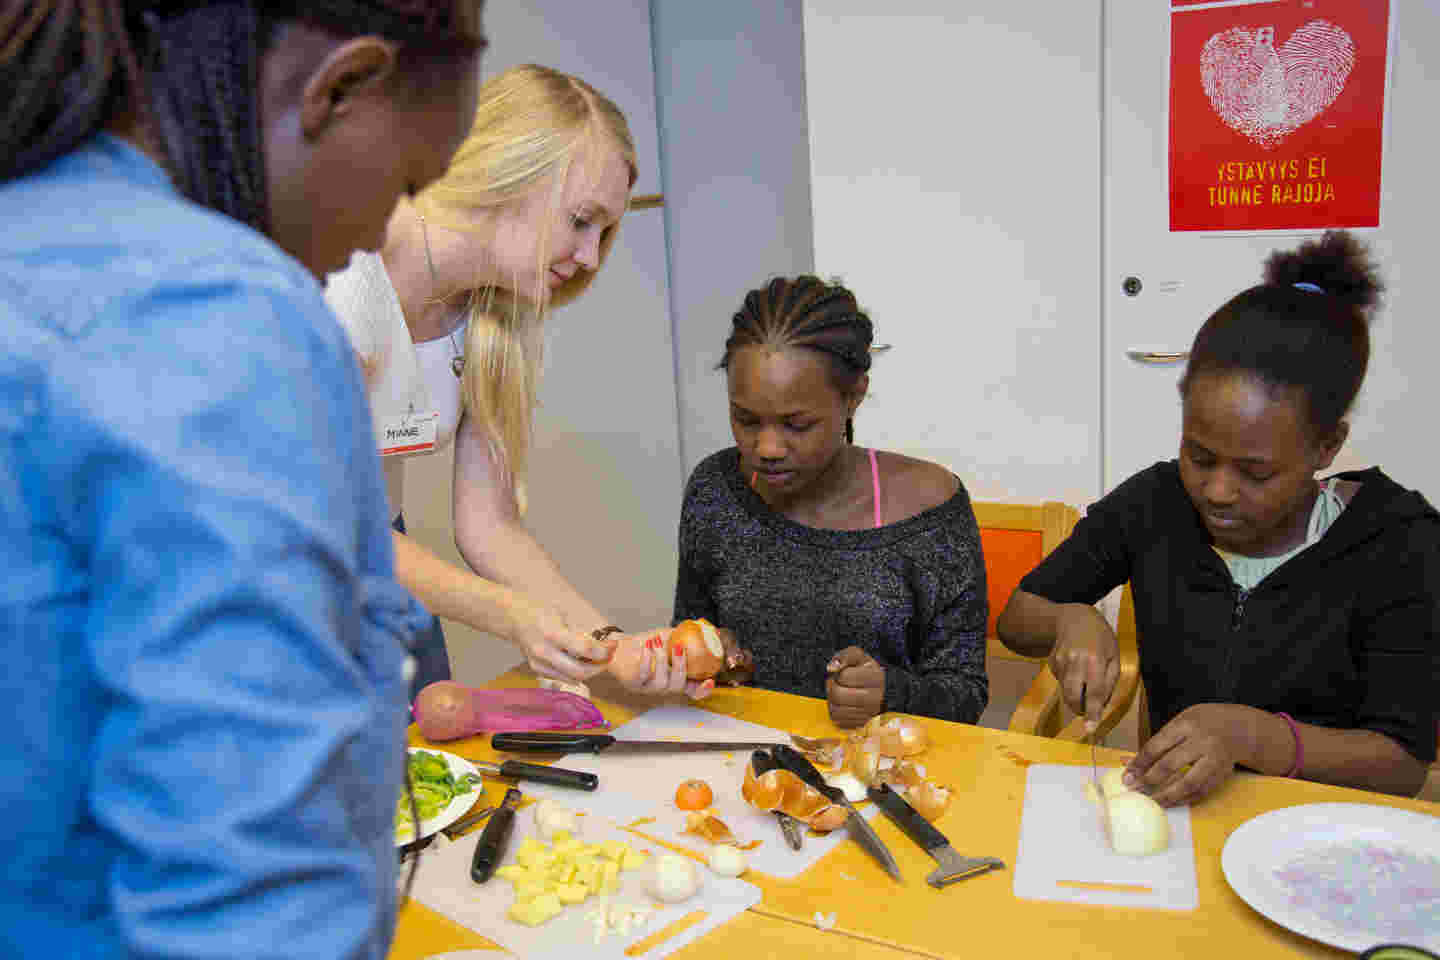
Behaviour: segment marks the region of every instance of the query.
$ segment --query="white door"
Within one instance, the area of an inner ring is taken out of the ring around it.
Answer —
[[[1272,249],[1295,246],[1306,234],[1234,237],[1168,232],[1167,117],[1170,4],[1158,0],[1105,0],[1105,25],[1103,365],[1104,483],[1107,490],[1153,462],[1177,455],[1181,409],[1176,388],[1184,360],[1166,358],[1184,353],[1207,316],[1233,294],[1260,281],[1263,259]],[[1440,96],[1440,74],[1425,75],[1424,64],[1440,46],[1440,7],[1431,0],[1391,0],[1395,22],[1389,134],[1385,146],[1380,230],[1360,231],[1375,247],[1390,291],[1372,326],[1372,357],[1367,381],[1353,415],[1351,438],[1336,467],[1383,466],[1397,481],[1425,492],[1432,502],[1440,497],[1440,459],[1430,444],[1415,441],[1434,434],[1434,411],[1440,410],[1440,378],[1434,375],[1434,359],[1440,352],[1440,325],[1436,325],[1432,233],[1439,210],[1432,158],[1439,143],[1433,109]],[[1328,0],[1310,0],[1320,16]]]

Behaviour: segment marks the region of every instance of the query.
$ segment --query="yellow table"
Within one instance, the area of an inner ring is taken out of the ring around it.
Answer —
[[[1440,805],[1282,778],[1239,775],[1191,811],[1200,906],[1191,913],[1018,900],[1011,892],[1027,766],[1033,763],[1089,763],[1090,747],[926,718],[931,745],[921,759],[931,776],[958,788],[954,801],[936,825],[962,854],[999,856],[1008,867],[936,890],[923,882],[935,863],[882,816],[872,822],[898,861],[906,883],[899,887],[855,844],[843,844],[794,880],[748,875],[765,893],[760,904],[677,953],[681,960],[730,959],[740,950],[754,955],[865,958],[1010,956],[1097,957],[1342,957],[1350,955],[1289,932],[1257,913],[1232,892],[1221,872],[1220,853],[1230,832],[1251,817],[1276,808],[1314,802],[1359,802],[1388,805],[1440,816]],[[698,706],[810,737],[836,734],[823,701],[750,688],[722,688]],[[492,946],[491,942],[420,905],[409,902],[402,911],[390,960],[417,960],[441,951]],[[642,711],[647,704],[612,689],[596,689],[596,703],[616,727]],[[495,759],[485,736],[439,745],[471,759]],[[529,673],[517,669],[500,677],[494,686],[533,686]],[[811,920],[817,910],[837,916],[834,930],[820,931]],[[484,802],[496,803],[504,788],[491,782]],[[1114,764],[1127,754],[1103,749],[1102,755]],[[412,743],[425,744],[412,727]]]

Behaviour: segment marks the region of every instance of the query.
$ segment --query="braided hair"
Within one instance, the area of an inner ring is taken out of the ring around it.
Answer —
[[[859,308],[853,293],[839,284],[828,284],[811,274],[792,278],[774,278],[765,287],[748,292],[740,309],[732,317],[732,328],[719,369],[728,370],[734,352],[741,347],[758,345],[776,348],[800,347],[817,351],[828,360],[832,381],[842,393],[849,393],[870,368],[873,325],[868,315]],[[846,418],[846,441],[854,443],[853,419]]]
[[[1273,391],[1298,391],[1309,427],[1316,437],[1330,436],[1349,411],[1365,378],[1370,352],[1369,321],[1383,288],[1368,249],[1346,231],[1330,231],[1292,251],[1275,251],[1265,262],[1264,282],[1239,293],[1210,316],[1195,337],[1180,389],[1184,397],[1196,375],[1239,374],[1251,376]]]
[[[117,110],[133,106],[162,154],[164,163],[182,195],[267,233],[269,218],[257,95],[259,63],[281,23],[300,20],[348,37],[375,33],[397,43],[402,66],[464,62],[485,45],[479,25],[479,0],[148,0],[6,0],[0,16],[0,87],[14,92],[0,107],[0,183],[41,169],[100,131]],[[427,70],[405,70],[405,76],[423,78]]]

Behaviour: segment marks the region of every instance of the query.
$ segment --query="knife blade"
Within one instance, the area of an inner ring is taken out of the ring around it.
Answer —
[[[468,814],[450,825],[399,847],[401,863],[425,849],[434,842],[437,835],[442,834],[452,841],[463,835],[466,829],[489,817],[495,810],[495,806],[485,806]]]
[[[482,885],[489,879],[504,857],[509,839],[513,829],[516,809],[524,797],[518,789],[509,787],[500,805],[491,816],[478,841],[472,857],[470,872],[472,881]]]
[[[828,784],[811,762],[795,749],[785,744],[774,746],[772,753],[776,761],[781,767],[790,771],[815,788],[830,800],[846,807],[850,814],[845,823],[851,837],[880,863],[895,880],[902,880],[897,863],[885,844],[839,789]]]
[[[1097,752],[1098,730],[1088,730],[1091,748],[1092,778],[1092,787],[1095,793],[1095,802],[1108,848],[1113,849],[1113,840],[1107,800],[1105,796],[1098,768]],[[1082,684],[1082,703],[1084,702],[1085,688]]]
[[[778,745],[772,742],[740,741],[672,741],[668,740],[648,741],[619,739],[607,734],[531,732],[494,733],[491,743],[494,750],[508,752],[558,753],[598,753],[627,754],[679,753],[705,751],[743,751],[771,748]]]
[[[869,789],[868,794],[883,813],[923,849],[935,859],[939,866],[927,876],[927,882],[938,889],[961,879],[995,869],[1003,869],[1004,862],[992,857],[962,857],[953,849],[947,838],[897,793],[885,784]]]
[[[793,817],[777,809],[774,813],[789,846],[794,850],[801,850],[803,845],[803,834],[798,821]],[[779,768],[779,764],[771,754],[763,750],[755,750],[752,755],[752,766],[757,777],[770,770]]]

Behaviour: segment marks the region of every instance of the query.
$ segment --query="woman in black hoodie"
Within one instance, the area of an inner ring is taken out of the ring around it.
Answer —
[[[1117,671],[1115,634],[1091,604],[1122,583],[1132,582],[1151,729],[1157,730],[1127,767],[1126,781],[1166,806],[1194,801],[1219,786],[1237,765],[1266,774],[1291,776],[1403,795],[1419,792],[1435,754],[1440,692],[1440,516],[1418,492],[1403,489],[1377,468],[1316,480],[1331,464],[1349,433],[1346,417],[1364,379],[1369,355],[1368,320],[1382,288],[1365,249],[1348,233],[1334,232],[1268,259],[1263,283],[1236,295],[1209,318],[1196,336],[1182,383],[1183,421],[1179,458],[1139,472],[1091,507],[1070,538],[1023,580],[997,624],[1001,640],[1020,653],[1048,656],[1069,705],[1096,721],[1113,688]]]

